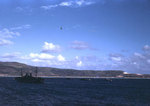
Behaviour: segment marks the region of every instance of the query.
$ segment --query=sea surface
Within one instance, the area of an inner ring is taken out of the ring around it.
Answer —
[[[42,84],[36,84],[20,83],[15,81],[14,78],[2,78],[1,76],[0,81],[0,106],[150,106],[150,80],[148,79],[112,79],[112,81],[103,79],[95,79],[87,80],[76,78],[72,79],[62,78],[57,78],[45,79],[45,82]]]

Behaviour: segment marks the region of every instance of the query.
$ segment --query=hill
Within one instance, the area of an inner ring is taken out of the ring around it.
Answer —
[[[106,70],[102,71],[102,70],[97,71],[91,70],[81,70],[67,69],[63,69],[47,67],[38,67],[38,76],[44,76],[48,77],[50,76],[65,77],[69,76],[74,77],[114,77],[123,76],[123,74],[124,72],[120,70]],[[18,76],[20,75],[20,71],[21,69],[23,70],[23,74],[27,73],[31,73],[31,71],[34,76],[35,72],[35,67],[33,66],[28,65],[16,62],[0,62],[0,75],[3,76]]]

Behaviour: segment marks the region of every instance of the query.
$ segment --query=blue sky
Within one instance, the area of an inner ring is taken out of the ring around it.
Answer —
[[[110,69],[123,70],[130,73],[150,73],[150,15],[150,4],[149,0],[37,0],[1,0],[0,3],[0,61],[15,61],[37,66],[43,66],[63,68],[83,69],[96,70],[103,70]]]

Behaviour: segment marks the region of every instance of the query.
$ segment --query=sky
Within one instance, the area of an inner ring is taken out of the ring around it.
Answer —
[[[8,62],[7,61],[19,62],[35,66],[49,67],[66,68],[76,69],[83,70],[122,70],[129,73],[150,74],[150,0],[37,0],[1,0],[0,3],[0,61]]]

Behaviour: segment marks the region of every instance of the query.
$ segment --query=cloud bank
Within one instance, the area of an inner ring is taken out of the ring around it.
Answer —
[[[50,67],[67,68],[79,69],[86,70],[122,70],[129,73],[149,73],[150,65],[150,54],[149,45],[146,45],[140,50],[144,50],[141,52],[134,52],[134,53],[127,56],[120,53],[111,53],[107,56],[103,58],[104,57],[99,57],[91,55],[87,56],[77,56],[70,58],[68,58],[59,53],[60,54],[50,54],[49,52],[41,53],[31,53],[27,55],[20,55],[22,54],[17,52],[13,53],[7,53],[0,56],[1,60],[14,61],[12,60],[22,61],[20,62],[25,61],[29,64],[34,65]],[[57,46],[52,43],[45,42],[44,47],[45,50],[45,45],[49,47],[47,48],[46,46],[46,50],[54,51],[61,48],[57,44]],[[83,44],[80,42],[75,42],[78,44]]]

